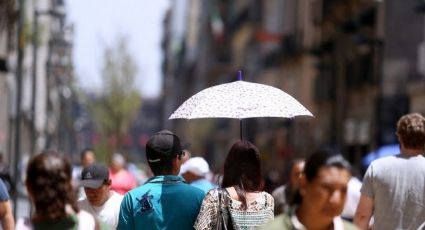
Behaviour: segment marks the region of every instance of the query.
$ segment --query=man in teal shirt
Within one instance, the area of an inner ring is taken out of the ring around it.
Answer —
[[[204,195],[203,191],[187,184],[182,177],[177,176],[180,170],[182,157],[184,153],[179,139],[176,135],[169,131],[163,130],[153,135],[146,144],[146,155],[148,163],[154,175],[145,184],[130,191],[125,195],[121,205],[118,227],[119,230],[146,229],[192,229],[200,209]]]

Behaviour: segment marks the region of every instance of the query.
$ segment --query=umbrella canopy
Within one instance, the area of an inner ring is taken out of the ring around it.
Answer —
[[[242,140],[242,119],[246,118],[263,117],[275,117],[290,118],[303,115],[308,116],[313,116],[311,112],[309,111],[295,99],[290,95],[279,89],[271,86],[239,80],[235,82],[218,85],[202,90],[184,102],[168,119],[175,119],[180,118],[184,119],[207,118],[232,118],[240,120],[240,136]],[[242,72],[238,70],[239,74],[239,79],[242,79]]]
[[[199,92],[184,102],[168,119],[182,118],[183,119],[208,118],[229,118],[240,119],[258,117],[277,117],[290,118],[301,115],[312,116],[314,115],[309,111],[295,99],[290,95],[279,89],[271,86],[239,80],[231,83],[222,84],[205,89]]]

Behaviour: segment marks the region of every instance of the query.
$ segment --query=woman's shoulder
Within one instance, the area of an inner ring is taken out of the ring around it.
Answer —
[[[258,196],[257,200],[261,202],[259,203],[263,203],[267,206],[270,207],[274,207],[274,199],[272,195],[267,192],[263,191],[262,191],[260,195]]]
[[[262,194],[267,198],[265,199],[270,200],[274,202],[274,198],[270,193],[263,191]]]
[[[206,194],[206,196],[213,197],[217,197],[219,192],[219,190],[222,190],[219,188],[213,188],[215,189],[210,189]]]
[[[204,198],[204,201],[209,202],[215,202],[218,200],[218,196],[220,192],[222,195],[226,195],[225,192],[221,191],[219,190],[221,189],[215,188],[217,189],[212,189],[207,192]]]

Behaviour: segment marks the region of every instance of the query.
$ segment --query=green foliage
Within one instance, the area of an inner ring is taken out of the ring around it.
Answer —
[[[137,67],[133,59],[128,50],[126,39],[121,36],[112,47],[107,47],[104,52],[104,57],[102,69],[103,85],[100,97],[88,104],[97,126],[99,132],[103,138],[101,146],[107,138],[109,146],[109,151],[119,150],[122,149],[122,141],[124,136],[128,131],[132,122],[137,114],[141,104],[141,97],[138,90],[134,86],[134,82],[137,71]],[[105,149],[105,146],[99,147],[101,149]]]

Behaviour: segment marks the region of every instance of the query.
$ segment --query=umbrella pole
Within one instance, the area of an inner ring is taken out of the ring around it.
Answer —
[[[243,131],[242,133],[243,129],[242,118],[241,120],[240,118],[240,139],[243,140]]]
[[[243,128],[242,119],[240,119],[240,139],[243,140]],[[238,80],[241,81],[242,81],[243,76],[242,75],[242,70],[237,71],[238,73]]]

